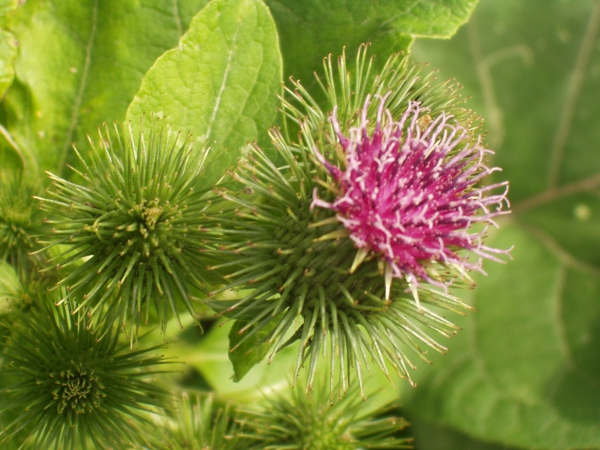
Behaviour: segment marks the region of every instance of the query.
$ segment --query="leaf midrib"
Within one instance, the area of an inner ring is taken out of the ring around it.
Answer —
[[[58,164],[56,168],[57,173],[60,177],[64,170],[69,149],[73,141],[73,136],[78,123],[79,123],[81,107],[88,81],[91,62],[92,51],[97,29],[98,11],[98,0],[93,0],[92,19],[90,34],[85,49],[85,58],[77,95],[73,104],[72,114],[70,123],[65,140],[61,148],[59,156]]]

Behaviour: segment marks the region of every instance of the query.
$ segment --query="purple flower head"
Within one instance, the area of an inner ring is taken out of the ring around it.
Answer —
[[[494,217],[510,212],[502,210],[503,204],[507,204],[507,182],[481,187],[477,187],[478,181],[500,168],[488,168],[484,162],[485,155],[493,152],[469,140],[468,131],[444,112],[432,120],[418,102],[409,102],[407,110],[398,121],[394,121],[389,110],[384,107],[386,97],[382,97],[374,126],[367,116],[370,99],[365,100],[360,126],[350,128],[347,137],[341,132],[335,107],[330,119],[343,151],[342,168],[336,167],[315,150],[316,157],[327,169],[336,184],[337,199],[330,203],[319,198],[315,189],[311,207],[321,207],[335,211],[337,218],[348,231],[358,250],[353,269],[369,254],[375,254],[385,262],[386,295],[388,299],[393,278],[405,278],[419,307],[417,288],[421,280],[446,290],[455,278],[441,273],[449,271],[464,276],[471,270],[482,271],[482,258],[499,261],[495,255],[509,252],[485,246],[482,241],[489,225],[495,225]],[[505,188],[501,194],[487,194],[500,186]],[[475,224],[481,224],[477,231],[468,232]],[[463,249],[477,255],[474,261]]]

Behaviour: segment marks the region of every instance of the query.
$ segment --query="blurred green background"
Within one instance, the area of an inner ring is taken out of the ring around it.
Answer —
[[[486,145],[497,152],[492,162],[504,169],[494,179],[509,179],[513,214],[500,222],[500,229],[489,232],[492,245],[503,249],[514,245],[513,260],[505,265],[486,263],[487,277],[477,276],[478,286],[470,298],[478,311],[462,323],[464,329],[451,343],[448,357],[435,358],[433,367],[419,368],[418,386],[404,403],[416,422],[417,438],[432,424],[441,424],[483,439],[524,448],[549,449],[600,448],[600,1],[524,0],[481,0],[470,20],[450,41],[418,39],[412,48],[413,57],[439,69],[440,79],[454,77],[463,85],[468,104],[485,118]],[[496,448],[467,443],[456,445],[424,439],[416,448]]]

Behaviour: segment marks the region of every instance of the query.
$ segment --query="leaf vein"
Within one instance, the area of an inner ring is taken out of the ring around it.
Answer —
[[[600,1],[597,1],[589,21],[573,71],[568,89],[568,94],[566,102],[554,140],[551,152],[551,162],[547,180],[548,188],[555,188],[558,184],[560,174],[560,170],[565,152],[566,142],[570,132],[575,113],[576,108],[580,95],[587,67],[590,61],[600,26]]]
[[[74,132],[79,120],[81,105],[87,84],[91,62],[91,56],[97,29],[98,5],[98,1],[94,0],[92,11],[92,21],[90,33],[85,49],[85,56],[84,65],[77,95],[74,101],[71,119],[65,140],[61,149],[58,164],[56,170],[59,176],[62,172],[65,166],[68,151],[72,143]]]
[[[178,0],[173,0],[173,10],[174,18],[177,28],[179,37],[183,36],[183,28],[178,6]],[[181,42],[179,44],[181,47]]]
[[[600,277],[600,269],[591,265],[584,261],[578,259],[562,247],[548,234],[537,227],[519,222],[522,227],[527,230],[540,240],[551,253],[554,254],[563,265],[573,268],[582,272],[596,277]]]
[[[236,43],[239,35],[242,28],[242,24],[239,20],[238,26],[234,35],[232,41],[230,49],[228,53],[228,57],[225,70],[219,91],[215,100],[215,105],[210,118],[205,136],[206,139],[209,139],[213,124],[214,124],[219,109],[222,96],[227,84],[229,73],[232,65],[232,61],[236,48]]]
[[[558,345],[566,361],[567,366],[571,368],[575,366],[575,362],[567,337],[567,333],[563,318],[563,307],[564,297],[567,275],[567,267],[563,264],[559,270],[556,289],[556,293],[554,297],[552,306],[555,323],[557,330]]]
[[[600,187],[600,174],[595,175],[580,181],[549,189],[537,195],[535,195],[514,205],[512,209],[514,213],[523,213],[535,208],[546,204],[563,197],[576,194],[582,192],[592,192]]]

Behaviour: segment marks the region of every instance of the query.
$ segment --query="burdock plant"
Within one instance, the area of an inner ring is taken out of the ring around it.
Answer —
[[[374,418],[371,404],[375,396],[364,402],[357,388],[352,389],[340,402],[329,403],[326,384],[322,378],[315,385],[315,389],[307,394],[301,389],[290,389],[267,396],[252,409],[247,408],[240,412],[240,435],[244,438],[245,450],[262,450],[307,449],[316,450],[391,449],[411,449],[412,439],[400,437],[399,432],[408,425],[403,419],[394,416],[391,412],[377,408],[378,416]]]
[[[267,352],[271,360],[279,350],[296,340],[300,341],[295,373],[296,378],[302,366],[308,366],[310,390],[321,357],[329,362],[331,392],[335,387],[336,372],[342,392],[346,390],[354,370],[362,389],[363,374],[373,362],[389,377],[388,362],[400,376],[410,378],[409,369],[413,367],[408,350],[424,358],[428,347],[443,353],[447,350],[430,335],[452,336],[457,327],[444,316],[444,310],[461,313],[469,307],[449,292],[449,287],[472,287],[469,270],[481,270],[481,258],[492,259],[505,251],[486,247],[482,242],[487,228],[500,213],[506,201],[506,182],[481,188],[478,183],[496,169],[486,167],[485,157],[491,151],[482,146],[475,120],[458,106],[460,101],[451,87],[420,78],[417,69],[398,56],[392,57],[381,75],[372,80],[364,49],[358,55],[353,85],[343,56],[339,63],[339,82],[335,79],[330,62],[326,66],[326,82],[323,86],[332,106],[328,114],[324,113],[298,82],[284,108],[301,133],[297,143],[277,130],[271,131],[273,145],[285,163],[278,165],[255,145],[231,176],[244,187],[240,190],[220,189],[228,214],[222,216],[217,231],[221,252],[231,254],[232,261],[214,267],[226,271],[228,283],[220,291],[238,291],[239,299],[210,303],[237,322],[231,341],[232,353],[245,344],[249,356],[258,360]],[[440,103],[441,98],[454,100],[449,104]]]
[[[49,248],[59,245],[61,250],[53,261],[64,274],[58,285],[66,287],[66,299],[73,299],[78,303],[74,310],[93,315],[97,310],[129,324],[131,339],[136,336],[142,317],[147,323],[152,307],[160,323],[165,326],[171,310],[177,317],[182,303],[193,316],[195,295],[204,289],[205,278],[203,211],[211,204],[204,191],[195,189],[207,149],[195,149],[190,139],[165,128],[160,120],[154,120],[150,126],[137,133],[132,130],[131,124],[115,125],[112,133],[107,126],[99,131],[99,142],[90,139],[91,149],[87,159],[75,150],[83,169],[73,169],[81,179],[77,183],[49,173],[54,186],[42,200],[43,209],[49,214],[47,220],[54,228]]]
[[[449,37],[468,17],[477,1],[296,1],[236,0],[105,2],[0,0],[0,449],[338,450],[410,448],[403,419],[394,416],[397,386],[417,385],[413,370],[435,352],[446,353],[447,340],[460,330],[456,319],[471,309],[458,290],[474,288],[473,275],[509,255],[485,240],[499,216],[508,212],[507,187],[491,160],[480,118],[467,108],[455,82],[441,83],[408,58],[414,32]],[[324,59],[324,74],[310,78],[324,51],[340,51],[345,42],[353,55]],[[380,54],[377,60],[361,42],[370,41]]]
[[[194,394],[184,391],[177,398],[175,414],[162,418],[158,424],[162,432],[153,434],[152,448],[167,448],[175,450],[204,450],[208,449],[229,450],[240,450],[246,447],[238,434],[239,428],[236,418],[237,414],[231,402],[222,405],[216,398],[214,394]]]
[[[14,302],[23,306],[42,299],[46,290],[56,284],[57,274],[55,268],[48,266],[49,255],[43,250],[39,239],[48,234],[49,226],[43,222],[44,214],[39,208],[39,202],[33,197],[40,192],[37,180],[31,180],[20,174],[14,175],[0,174],[0,263],[3,274],[0,285],[9,286],[18,283],[19,289],[9,289],[10,293],[4,289],[0,288],[0,298],[11,298]],[[15,279],[6,275],[15,272]],[[4,309],[2,304],[0,310]]]
[[[9,176],[0,174],[0,260],[6,261],[18,269],[21,274],[29,274],[32,270],[42,267],[42,254],[32,254],[41,247],[36,240],[46,231],[43,221],[43,214],[39,209],[39,203],[33,198],[38,192],[38,187],[32,182],[19,175]]]
[[[31,448],[58,449],[95,448],[123,448],[127,443],[143,443],[144,427],[150,424],[147,413],[170,403],[168,392],[158,386],[152,376],[165,371],[160,367],[167,362],[158,352],[157,346],[130,352],[128,343],[119,342],[119,329],[106,319],[92,326],[84,316],[73,313],[67,302],[60,307],[40,305],[27,313],[18,312],[10,326],[9,338],[2,355],[3,383],[6,387],[1,392],[3,399],[2,417],[8,424],[0,433],[0,442],[5,443],[18,433]]]

